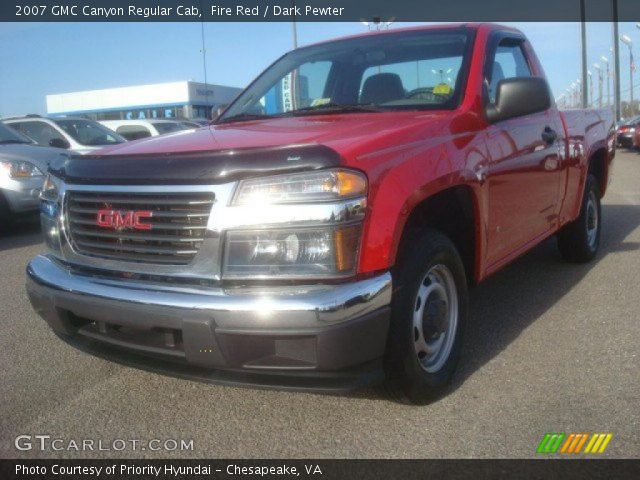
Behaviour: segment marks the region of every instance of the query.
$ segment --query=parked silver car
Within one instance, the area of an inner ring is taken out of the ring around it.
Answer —
[[[39,145],[67,149],[80,154],[89,154],[104,147],[110,146],[126,142],[126,139],[95,121],[78,117],[42,117],[38,115],[26,115],[28,116],[3,119],[4,124],[35,141]]]
[[[39,207],[39,201],[38,197],[50,162],[59,156],[64,155],[64,151],[54,148],[37,146],[32,140],[0,123],[0,229],[12,216],[37,211]]]

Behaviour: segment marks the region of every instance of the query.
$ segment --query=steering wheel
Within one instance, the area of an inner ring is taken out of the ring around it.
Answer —
[[[424,100],[428,102],[435,103],[439,102],[438,95],[433,94],[433,89],[429,87],[421,87],[410,91],[405,98],[412,99]]]

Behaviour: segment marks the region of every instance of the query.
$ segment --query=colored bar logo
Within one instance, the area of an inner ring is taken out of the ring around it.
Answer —
[[[612,433],[571,433],[567,434],[563,433],[546,433],[543,438],[538,447],[535,453],[542,454],[577,454],[581,453],[586,454],[602,454],[606,449],[613,436]]]

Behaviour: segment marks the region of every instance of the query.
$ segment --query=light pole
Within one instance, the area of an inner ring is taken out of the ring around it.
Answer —
[[[296,6],[295,4],[295,0],[292,0],[292,26],[293,48],[297,50],[298,44],[298,40],[297,27],[295,15]]]
[[[577,91],[578,99],[577,97],[578,106],[581,108],[586,108],[586,104],[584,101],[584,87],[582,84],[581,78],[576,80],[577,87]]]
[[[589,80],[589,94],[590,104],[587,106],[593,106],[594,102],[593,95],[593,75],[591,71],[592,70],[587,70],[587,72]]]
[[[631,38],[627,35],[622,35],[620,38],[621,42],[628,46],[629,50],[630,68],[629,66],[630,82],[630,116],[634,116],[633,93],[633,75],[635,68],[633,57],[632,46],[632,42]]]
[[[574,92],[575,84],[572,82],[568,88],[567,90],[569,95],[569,106],[570,108],[574,108],[574,101],[575,97]]]
[[[598,65],[597,63],[593,65],[596,70],[598,73],[598,106],[602,108],[602,97],[603,77],[603,73],[602,69],[599,64]]]
[[[601,56],[601,60],[605,63],[606,67],[606,77],[605,75],[606,80],[607,90],[607,100],[606,105],[609,106],[610,104],[610,68],[609,59],[605,56]]]

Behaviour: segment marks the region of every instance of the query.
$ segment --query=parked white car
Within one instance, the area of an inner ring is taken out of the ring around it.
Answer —
[[[95,121],[77,117],[42,117],[35,114],[22,117],[16,117],[2,120],[6,125],[31,139],[38,145],[66,149],[82,154],[90,153],[104,147],[126,142],[127,140],[113,131]]]
[[[203,127],[208,125],[211,121],[205,118],[193,118],[189,119],[183,118],[178,118],[177,121],[185,126],[190,129],[195,129]]]
[[[195,126],[187,126],[182,121],[163,119],[140,119],[136,120],[108,120],[100,121],[101,124],[111,129],[128,140],[135,140],[148,137],[157,136],[184,130],[188,130],[196,128]]]

